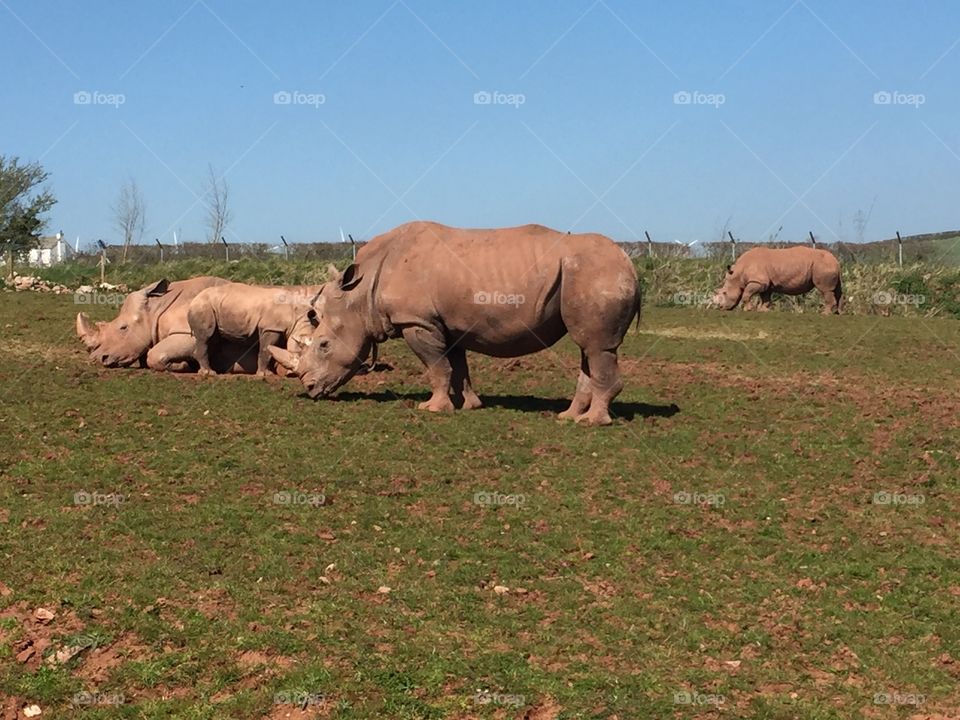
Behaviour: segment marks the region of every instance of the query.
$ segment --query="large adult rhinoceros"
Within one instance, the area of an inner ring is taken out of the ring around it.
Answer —
[[[823,297],[825,314],[839,313],[842,295],[841,271],[839,263],[835,256],[826,250],[802,246],[781,249],[758,247],[748,250],[731,266],[727,267],[723,286],[716,291],[712,303],[724,310],[733,310],[739,303],[745,310],[754,296],[759,296],[762,310],[769,310],[772,293],[802,295],[817,287]]]
[[[175,360],[192,353],[193,341],[187,319],[187,310],[192,299],[204,289],[229,282],[221,278],[203,276],[181,281],[168,282],[164,279],[131,293],[126,297],[116,318],[108,322],[91,323],[85,312],[77,313],[76,332],[89,351],[92,359],[108,367],[125,367],[139,363],[155,370],[185,370],[189,365]],[[231,357],[224,361],[228,367],[233,366],[237,358]],[[256,361],[255,352],[252,358],[254,368]]]
[[[482,403],[471,387],[466,357],[467,350],[498,357],[516,357],[547,349],[568,333],[581,349],[580,374],[571,406],[559,416],[598,425],[610,424],[609,404],[622,388],[616,353],[641,303],[636,273],[629,258],[608,238],[594,234],[567,234],[537,225],[503,229],[458,229],[431,222],[408,223],[373,239],[359,251],[355,262],[341,274],[335,270],[307,314],[316,327],[301,354],[273,347],[269,350],[278,363],[296,372],[311,397],[328,396],[350,379],[362,365],[374,343],[401,336],[426,367],[433,395],[419,407],[431,411],[453,410],[456,405],[476,409]]]

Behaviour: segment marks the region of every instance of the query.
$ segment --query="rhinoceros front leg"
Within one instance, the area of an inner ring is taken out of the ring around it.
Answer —
[[[458,399],[462,398],[462,409],[476,409],[483,406],[482,401],[472,388],[466,356],[466,351],[458,347],[453,347],[448,354],[452,370],[451,386],[454,396]]]
[[[190,369],[189,360],[193,359],[194,338],[190,335],[184,333],[171,335],[163,339],[149,350],[146,357],[147,367],[154,370],[172,372],[184,372]]]
[[[751,307],[752,301],[757,294],[762,292],[762,286],[758,283],[751,282],[747,284],[743,291],[741,299],[741,309],[744,311],[749,311],[755,309]]]
[[[283,342],[284,334],[280,332],[264,330],[259,335],[259,346],[256,375],[259,377],[266,377],[269,371],[269,368],[272,357],[267,349],[272,345],[280,347]]]
[[[411,349],[425,365],[432,392],[430,399],[418,405],[418,408],[435,412],[451,411],[455,409],[450,397],[451,380],[453,372],[444,337],[439,329],[411,326],[402,331],[403,338]]]

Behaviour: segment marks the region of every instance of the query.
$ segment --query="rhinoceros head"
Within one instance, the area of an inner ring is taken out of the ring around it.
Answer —
[[[311,334],[296,339],[296,343],[286,349],[270,346],[269,351],[277,363],[297,375],[311,398],[324,397],[333,393],[361,369],[374,344],[367,331],[363,313],[357,306],[355,290],[361,282],[362,275],[357,265],[352,265],[341,274],[333,266],[328,270],[329,280],[318,294],[305,316],[313,328]]]
[[[739,303],[743,293],[743,286],[739,275],[734,268],[728,265],[724,277],[724,281],[722,286],[716,290],[712,300],[713,305],[724,310],[733,310]]]
[[[139,361],[152,344],[157,308],[151,308],[151,303],[168,292],[168,281],[164,279],[130,294],[126,297],[116,318],[112,321],[91,323],[86,313],[78,313],[76,321],[76,333],[89,351],[92,359],[108,367],[126,367]]]

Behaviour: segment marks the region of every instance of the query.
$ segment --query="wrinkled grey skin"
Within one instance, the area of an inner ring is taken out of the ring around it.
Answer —
[[[308,316],[315,328],[305,349],[299,355],[279,348],[269,348],[278,363],[296,372],[311,398],[329,396],[359,371],[375,343],[402,337],[427,368],[433,396],[419,408],[437,412],[483,405],[471,385],[466,356],[468,350],[498,357],[516,357],[547,349],[568,333],[581,349],[581,369],[573,402],[560,416],[591,424],[610,424],[609,403],[622,389],[616,353],[633,318],[639,314],[640,298],[634,267],[627,256],[609,239],[599,235],[571,235],[535,225],[503,229],[463,230],[425,221],[405,224],[372,240],[359,251],[356,262],[340,274],[334,269]]]
[[[187,317],[187,308],[191,300],[204,289],[229,282],[221,278],[204,276],[182,281],[169,282],[164,279],[131,293],[126,297],[117,317],[113,321],[92,323],[84,312],[78,313],[76,321],[76,333],[90,353],[91,359],[107,367],[127,367],[138,363],[157,370],[186,369],[179,366],[171,367],[167,358],[178,355],[181,347],[192,343]]]
[[[760,297],[760,310],[765,311],[770,309],[772,294],[801,295],[815,288],[821,292],[824,302],[824,314],[838,313],[841,307],[842,289],[840,265],[835,256],[825,250],[804,246],[797,246],[783,249],[759,247],[748,250],[726,271],[723,284],[716,292],[713,298],[713,305],[725,310],[734,310],[739,303],[746,310],[755,296]]]

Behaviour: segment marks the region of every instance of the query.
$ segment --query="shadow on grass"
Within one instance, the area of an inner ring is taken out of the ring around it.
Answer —
[[[559,413],[569,406],[570,400],[566,398],[545,398],[523,395],[498,395],[480,394],[485,408],[499,408],[534,413]],[[661,405],[633,402],[613,402],[610,412],[614,418],[632,420],[637,417],[671,417],[681,411],[677,404]],[[361,392],[341,392],[333,397],[338,401],[347,402],[364,400],[378,402],[390,402],[407,401],[417,403],[428,399],[430,393],[397,393],[380,391],[367,393]],[[304,393],[300,397],[308,398]]]

